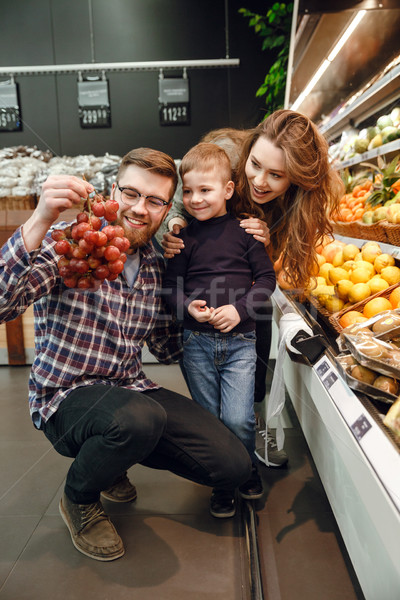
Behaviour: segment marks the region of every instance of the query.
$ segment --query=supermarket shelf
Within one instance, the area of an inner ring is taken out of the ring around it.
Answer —
[[[355,156],[348,160],[334,163],[335,169],[340,170],[354,166],[364,162],[376,162],[377,156],[384,156],[386,159],[386,161],[394,157],[394,155],[400,151],[400,139],[387,143],[374,149]]]
[[[341,112],[340,112],[327,123],[319,128],[330,139],[337,137],[348,125],[350,121],[359,122],[371,115],[376,110],[378,110],[380,105],[394,94],[398,96],[399,86],[400,65],[397,65],[387,73]]]

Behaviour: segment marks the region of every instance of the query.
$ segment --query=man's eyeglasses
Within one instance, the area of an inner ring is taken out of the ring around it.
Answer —
[[[130,187],[120,187],[118,183],[117,186],[121,194],[121,199],[123,203],[129,206],[135,206],[143,196],[145,204],[147,211],[155,213],[159,212],[170,203],[160,198],[151,195],[147,196]]]

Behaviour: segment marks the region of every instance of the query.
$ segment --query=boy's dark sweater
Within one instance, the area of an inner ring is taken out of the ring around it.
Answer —
[[[254,310],[263,305],[272,293],[276,284],[275,273],[271,262],[262,243],[257,241],[240,227],[239,221],[230,215],[226,214],[203,222],[194,220],[179,233],[185,245],[181,253],[168,261],[164,278],[164,296],[167,303],[183,323],[185,328],[202,331],[218,331],[208,323],[199,323],[188,314],[187,307],[195,299],[205,300],[208,307],[216,308],[228,304],[234,304],[242,320],[231,332],[247,332],[255,329]]]

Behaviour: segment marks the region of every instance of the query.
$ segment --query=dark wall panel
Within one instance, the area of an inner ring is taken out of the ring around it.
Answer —
[[[262,100],[255,99],[255,91],[263,80],[266,70],[266,55],[260,51],[261,43],[237,10],[244,4],[239,0],[144,0],[1,0],[5,26],[0,37],[0,66],[25,65],[78,64],[83,63],[224,58],[226,51],[225,9],[228,8],[229,56],[240,59],[240,68],[189,69],[191,109],[191,124],[163,128],[159,123],[158,90],[158,71],[107,72],[113,127],[102,129],[81,129],[78,116],[77,74],[18,76],[23,123],[23,132],[0,133],[0,147],[23,144],[32,145],[63,155],[116,153],[122,155],[133,147],[144,145],[159,148],[178,158],[206,132],[219,126],[252,127],[263,117]],[[263,1],[248,1],[245,6],[253,10],[262,10]],[[164,76],[183,76],[181,71],[164,71]]]

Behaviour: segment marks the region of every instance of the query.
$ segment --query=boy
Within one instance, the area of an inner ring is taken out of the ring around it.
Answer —
[[[275,288],[275,273],[262,243],[256,241],[241,228],[238,221],[227,212],[227,202],[234,193],[230,161],[224,150],[215,144],[199,143],[183,157],[180,170],[183,186],[183,201],[185,208],[195,219],[179,233],[186,247],[167,266],[164,281],[165,300],[183,322],[184,330],[184,344],[183,367],[193,398],[215,415],[238,436],[248,450],[253,466],[250,479],[238,489],[245,499],[259,499],[264,491],[257,471],[255,454],[254,379],[256,362],[254,309],[264,304]],[[234,490],[213,488],[209,510],[214,517],[225,518],[235,515]]]

